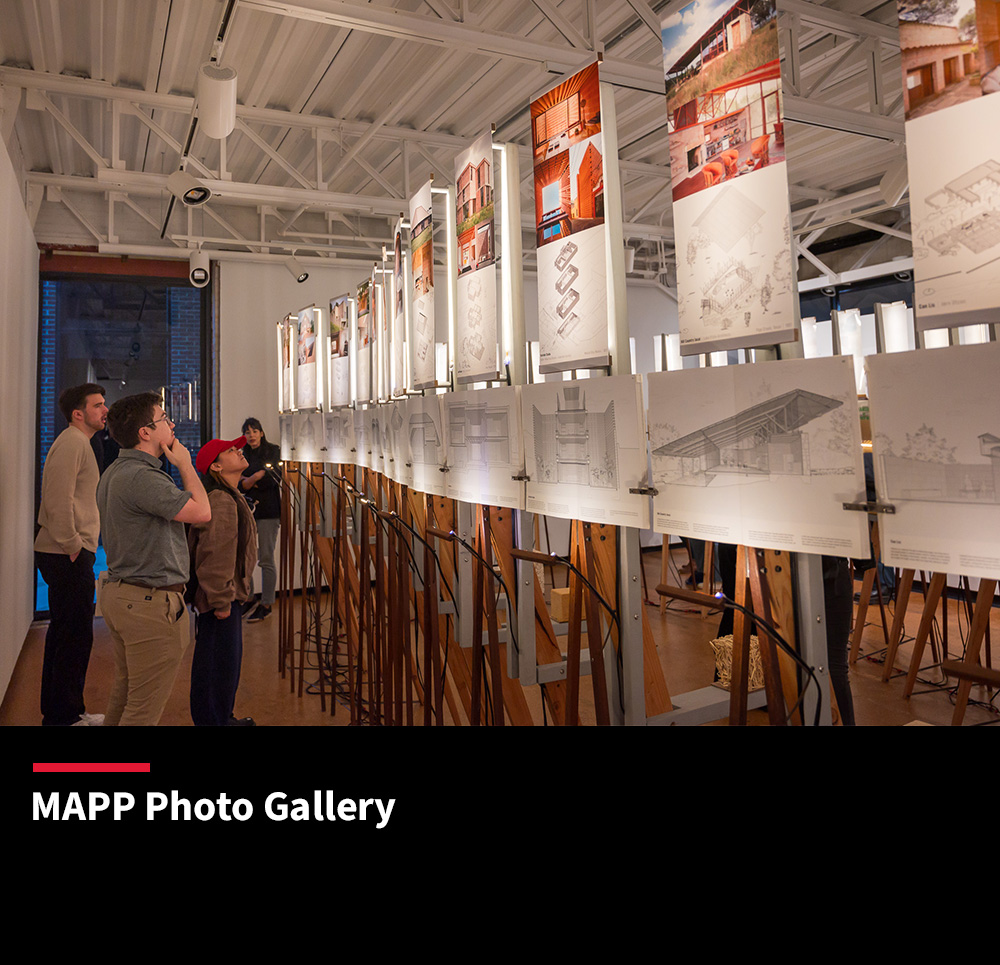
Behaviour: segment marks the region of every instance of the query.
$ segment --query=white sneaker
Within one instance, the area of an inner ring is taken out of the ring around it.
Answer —
[[[77,722],[70,726],[102,726],[105,719],[105,715],[84,713]]]

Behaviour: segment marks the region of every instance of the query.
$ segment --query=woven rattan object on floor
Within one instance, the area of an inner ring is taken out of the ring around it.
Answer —
[[[732,657],[733,635],[728,635],[709,641],[714,651],[719,678],[718,685],[729,691],[732,671]],[[757,636],[751,636],[750,640],[749,661],[749,690],[754,691],[764,688],[763,672]]]

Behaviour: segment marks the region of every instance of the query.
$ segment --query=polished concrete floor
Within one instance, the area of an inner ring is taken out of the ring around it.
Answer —
[[[945,679],[934,667],[929,646],[925,653],[920,681],[911,699],[902,698],[905,674],[923,602],[921,595],[914,591],[907,611],[904,636],[896,661],[899,674],[882,683],[884,636],[876,607],[871,609],[863,638],[862,655],[851,672],[851,684],[858,726],[949,725],[952,719],[952,693],[958,681]],[[348,726],[349,708],[339,700],[322,711],[314,659],[306,662],[302,695],[297,694],[298,675],[293,671],[282,676],[278,662],[277,610],[264,622],[244,625],[244,658],[236,711],[238,716],[252,715],[260,725]],[[660,581],[661,559],[659,551],[643,553],[648,603],[646,610],[668,688],[673,696],[712,685],[715,658],[708,643],[715,635],[719,618],[673,604],[662,616],[654,589]],[[46,624],[32,626],[0,709],[0,725],[39,725],[38,692]],[[95,642],[86,684],[87,710],[93,713],[103,713],[114,674],[109,636],[101,618],[95,620]],[[190,726],[188,696],[192,647],[188,651],[161,725]],[[1000,721],[1000,697],[976,686],[964,722],[966,726]],[[965,614],[950,600],[948,657],[960,659],[962,634],[968,630]],[[539,687],[525,688],[526,701],[536,725],[545,723]],[[594,721],[589,680],[581,685],[581,719],[585,723]],[[1000,609],[994,607],[991,616],[991,640],[1000,640]],[[765,711],[750,711],[750,724],[767,725]],[[679,564],[687,555],[677,550],[673,556]],[[891,606],[885,616],[891,625]],[[455,723],[449,711],[446,722]]]

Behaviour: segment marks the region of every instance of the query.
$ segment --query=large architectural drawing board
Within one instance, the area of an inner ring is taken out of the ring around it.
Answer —
[[[879,501],[896,507],[892,514],[878,514],[883,558],[886,565],[994,579],[1000,576],[1000,343],[991,343],[873,356],[867,359],[876,483]]]
[[[653,527],[657,532],[762,548],[856,557],[869,555],[866,515],[845,510],[843,504],[865,499],[861,438],[852,358],[789,360],[651,374],[648,378],[650,447],[653,488]]]
[[[641,377],[624,375],[583,380],[539,383],[521,387],[522,424],[524,436],[527,510],[564,518],[642,528],[649,527],[649,497],[629,490],[644,488],[647,468]]]
[[[517,509],[524,509],[524,468],[519,391],[517,387],[503,387],[493,389],[448,393],[443,398],[447,451],[446,496],[466,502],[501,506]]]

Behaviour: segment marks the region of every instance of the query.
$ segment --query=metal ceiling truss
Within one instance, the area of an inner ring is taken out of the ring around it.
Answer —
[[[25,175],[29,215],[36,225],[45,200],[60,205],[102,250],[150,254],[166,201],[165,177],[181,164],[208,184],[214,195],[202,215],[171,219],[161,251],[200,246],[245,257],[292,252],[349,263],[378,255],[409,195],[429,173],[450,181],[453,156],[468,147],[469,139],[397,123],[405,102],[394,98],[370,122],[290,110],[238,105],[236,127],[228,139],[207,145],[212,158],[190,154],[194,97],[155,91],[157,66],[150,64],[145,91],[45,70],[63,60],[59,51],[46,58],[48,31],[37,18],[28,33],[35,70],[0,66],[0,134],[10,142],[19,104],[49,118],[42,135],[57,173],[30,172]],[[904,241],[905,212],[888,212],[889,225],[870,220],[891,209],[879,191],[879,175],[902,149],[903,127],[897,27],[802,0],[779,0],[784,110],[788,128],[793,225],[800,254],[819,271],[830,267],[808,250],[829,229],[850,220]],[[482,15],[473,23],[466,0],[428,0],[414,13],[348,0],[240,0],[236,9],[396,38],[382,58],[390,65],[410,41],[484,56],[483,74],[499,59],[532,63],[553,75],[573,72],[603,54],[602,78],[629,90],[663,96],[663,64],[638,63],[608,53],[631,52],[660,34],[660,21],[689,0],[661,4],[627,0],[627,15],[608,13],[593,1],[530,0],[524,34],[547,22],[559,38],[549,41],[482,28]],[[638,273],[664,279],[674,260],[666,117],[661,99],[639,95],[618,118],[630,133],[620,150],[625,212],[624,238],[639,248]],[[469,85],[468,76],[453,76],[444,57],[428,73],[440,89],[439,113]],[[533,236],[530,147],[521,146],[523,230]],[[850,157],[853,183],[812,185],[810,173],[836,164]],[[141,171],[128,170],[123,140],[140,129],[147,135]],[[520,140],[529,127],[525,108],[498,122],[498,137]],[[40,242],[58,241],[59,219],[46,213],[38,229]],[[160,0],[154,25],[162,45],[170,5]],[[870,156],[868,180],[858,184],[858,153]],[[148,170],[157,143],[162,155],[159,174]],[[254,172],[247,181],[235,181],[230,166]],[[187,141],[177,138],[178,115],[186,119]],[[359,105],[360,89],[344,105],[346,114]],[[88,111],[97,120],[82,130],[78,120]],[[96,27],[91,47],[104,57]],[[798,155],[795,146],[799,130],[807,136]],[[348,230],[334,233],[334,221]],[[212,53],[222,54],[218,37]]]

